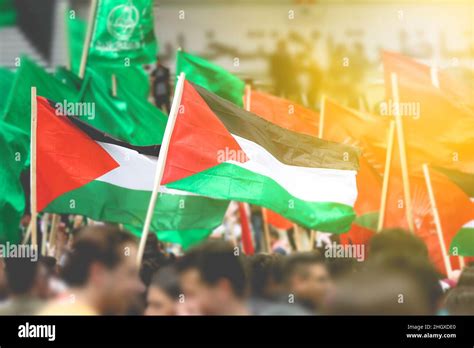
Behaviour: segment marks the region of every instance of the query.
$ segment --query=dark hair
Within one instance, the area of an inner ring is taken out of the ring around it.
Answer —
[[[474,289],[471,287],[463,286],[459,286],[449,291],[449,292],[446,298],[446,307],[450,315],[474,315]]]
[[[282,256],[278,254],[258,254],[248,258],[251,291],[253,296],[260,297],[266,297],[265,290],[271,280],[277,283],[281,283],[283,278],[282,261]]]
[[[110,269],[112,269],[119,264],[123,257],[124,253],[122,246],[127,243],[135,243],[137,238],[127,231],[120,230],[117,226],[105,225],[107,226],[87,226],[80,230],[69,255],[67,256],[65,265],[62,274],[64,280],[71,286],[81,286],[86,284],[89,274],[91,265],[96,262],[100,263]]]
[[[200,274],[201,279],[206,283],[210,285],[214,285],[220,280],[225,279],[229,281],[232,287],[234,294],[239,297],[243,297],[246,290],[246,277],[243,262],[240,256],[234,254],[234,249],[233,245],[227,242],[219,240],[209,240],[189,250],[178,262],[178,271],[181,273],[195,268]]]
[[[375,269],[381,270],[381,273],[386,272],[397,272],[405,274],[416,282],[423,293],[424,298],[428,301],[429,308],[432,314],[436,314],[443,295],[443,291],[439,281],[439,277],[438,273],[431,262],[415,255],[408,256],[403,254],[399,254],[392,251],[375,259],[369,260],[369,264],[368,267]]]
[[[175,266],[169,265],[161,268],[152,276],[151,280],[150,287],[155,287],[160,289],[167,294],[170,298],[177,299],[181,293],[179,282],[178,274]]]
[[[390,252],[402,255],[410,256],[410,257],[415,255],[422,258],[429,259],[428,250],[423,240],[409,232],[402,229],[388,229],[382,231],[374,236],[371,240],[369,246],[369,258],[373,258]]]
[[[317,264],[321,264],[326,266],[325,260],[321,253],[316,250],[310,252],[296,253],[289,256],[283,266],[283,273],[286,281],[296,274],[301,274],[304,278],[306,275],[306,266],[309,266]]]
[[[341,279],[337,284],[335,292],[326,303],[324,313],[334,315],[400,315],[429,314],[429,307],[427,299],[424,296],[418,282],[412,277],[406,273],[394,270],[371,269],[367,269],[360,272],[349,274]],[[399,302],[400,295],[403,295],[403,301]]]
[[[462,272],[459,279],[457,286],[461,287],[462,286],[468,286],[474,288],[474,268],[472,267],[466,267]]]
[[[5,258],[5,270],[8,287],[11,293],[15,295],[23,295],[28,293],[34,286],[38,270],[38,263],[28,258],[20,257],[22,258]]]
[[[40,264],[44,265],[49,275],[54,275],[56,272],[56,266],[57,262],[55,257],[49,256],[41,256],[39,259]]]

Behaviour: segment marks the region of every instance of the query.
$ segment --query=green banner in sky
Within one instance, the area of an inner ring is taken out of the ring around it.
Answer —
[[[157,49],[157,45],[153,29],[154,25],[153,6],[153,0],[99,0],[98,2],[92,38],[89,53],[89,59],[95,63],[114,64],[112,65],[143,64],[150,63],[156,59]]]

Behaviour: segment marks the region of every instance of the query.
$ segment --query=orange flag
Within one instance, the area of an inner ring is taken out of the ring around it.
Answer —
[[[318,125],[319,115],[317,112],[285,99],[273,96],[267,93],[251,90],[249,111],[283,128],[291,130],[296,132],[313,136],[318,136]]]
[[[430,174],[431,180],[441,222],[446,249],[448,250],[454,236],[463,225],[474,218],[474,206],[465,192],[447,178],[444,174],[431,169]],[[431,259],[439,271],[446,275],[441,248],[435,225],[425,180],[421,174],[413,173],[410,177],[410,185],[415,226],[415,234],[424,240],[428,248]],[[385,228],[400,227],[408,230],[408,226],[405,213],[403,189],[400,175],[396,169],[392,169],[387,200],[386,217],[384,223]],[[451,257],[451,263],[454,269],[459,268],[458,257]]]
[[[404,134],[407,147],[407,158],[410,169],[418,169],[424,163],[455,169],[465,172],[474,172],[474,112],[468,105],[473,103],[472,99],[462,102],[467,93],[463,90],[455,91],[454,88],[458,86],[444,71],[438,72],[425,65],[397,53],[383,52],[383,59],[387,102],[381,106],[381,113],[393,114],[394,108],[392,101],[391,73],[397,74],[400,103],[400,110],[404,126]]]
[[[265,221],[269,224],[277,228],[287,230],[293,227],[293,223],[282,216],[268,209],[264,208],[263,207],[262,211]]]

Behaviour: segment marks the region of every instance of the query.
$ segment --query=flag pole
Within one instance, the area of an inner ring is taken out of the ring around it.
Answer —
[[[389,128],[387,140],[387,146],[386,159],[383,177],[382,192],[381,196],[380,209],[378,223],[377,228],[377,232],[380,232],[383,228],[386,206],[388,190],[389,179],[390,175],[391,161],[392,157],[394,140],[395,128],[395,121],[392,120],[390,123]]]
[[[82,79],[84,78],[88,57],[91,42],[94,28],[95,24],[95,19],[97,8],[97,0],[91,0],[90,12],[89,13],[89,18],[86,35],[84,41],[83,49],[82,53],[80,66],[78,76]]]
[[[179,110],[184,84],[185,74],[181,73],[178,79],[174,95],[171,109],[162,142],[159,155],[157,162],[155,176],[154,185],[141,237],[137,257],[137,263],[139,266],[142,260],[147,237],[148,235],[151,224],[160,187],[164,171],[166,159],[171,137]]]
[[[320,115],[318,129],[318,138],[323,140],[324,128],[325,110],[325,106],[326,98],[324,94],[321,96],[320,107]],[[315,230],[310,230],[310,247],[312,251],[314,248],[314,243],[316,239],[317,241],[317,233],[319,233]]]
[[[428,192],[431,206],[432,213],[434,217],[435,226],[441,248],[443,259],[447,273],[448,277],[450,277],[452,273],[452,268],[447,251],[443,235],[442,227],[440,218],[435,198],[431,181],[430,177],[429,168],[427,164],[423,164],[423,171]]]
[[[459,256],[459,260],[460,268],[461,272],[465,267],[465,261],[464,256]]]
[[[267,209],[262,207],[261,208],[262,216],[264,231],[264,239],[266,250],[269,253],[271,253],[270,232],[269,227],[267,219]]]
[[[31,243],[34,248],[37,248],[37,201],[36,182],[37,164],[36,149],[37,145],[36,141],[37,131],[37,108],[36,87],[31,87],[31,147],[30,154],[31,152],[30,177],[30,181],[31,191],[30,195],[31,221]]]
[[[60,215],[58,214],[53,214],[52,217],[51,227],[49,237],[49,244],[50,252],[54,245],[55,248],[57,237],[56,239],[57,230],[60,218]]]
[[[117,81],[115,73],[114,75],[113,73],[111,77],[112,89],[112,95],[113,97],[117,97]]]
[[[318,132],[318,136],[321,140],[323,137],[324,124],[325,110],[325,102],[326,98],[324,94],[321,96],[320,109],[319,127]]]
[[[46,255],[46,248],[48,237],[48,229],[49,213],[45,213],[42,218],[41,221],[41,255],[44,256]]]
[[[414,234],[414,221],[413,216],[411,196],[406,152],[404,136],[403,129],[403,124],[401,119],[400,110],[400,106],[397,76],[395,73],[391,73],[391,79],[392,95],[395,106],[395,118],[397,135],[397,139],[399,147],[400,160],[402,175],[404,194],[406,212],[406,216],[409,228],[409,230]]]

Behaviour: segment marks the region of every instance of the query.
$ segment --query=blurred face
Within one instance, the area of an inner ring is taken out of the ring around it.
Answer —
[[[206,315],[219,314],[220,305],[222,302],[223,295],[217,286],[211,287],[202,281],[199,271],[194,269],[187,270],[180,277],[180,283],[184,294],[186,309],[191,314],[202,314]]]
[[[175,300],[170,297],[163,291],[159,287],[151,286],[148,291],[147,298],[147,307],[145,311],[145,315],[154,315],[158,316],[165,315],[177,315],[177,305]]]
[[[305,270],[294,276],[292,282],[292,287],[291,291],[299,298],[312,304],[315,308],[319,307],[327,295],[331,287],[331,282],[329,274],[326,267],[321,264],[314,264],[312,265],[304,266]]]
[[[125,313],[134,301],[145,289],[139,277],[139,270],[136,261],[137,247],[133,244],[124,244],[124,254],[120,263],[114,269],[108,269],[103,266],[97,281],[97,287],[101,294],[102,299],[100,304],[102,313],[111,314],[121,314]]]

